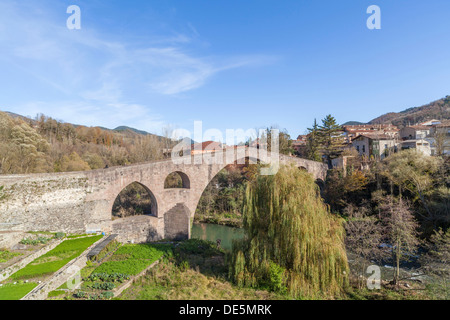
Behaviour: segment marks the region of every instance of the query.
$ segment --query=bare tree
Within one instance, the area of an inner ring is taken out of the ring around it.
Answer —
[[[348,205],[344,210],[344,214],[348,216],[347,222],[345,223],[346,235],[345,241],[347,249],[356,256],[355,259],[359,268],[358,285],[361,289],[365,279],[360,275],[364,275],[368,263],[373,259],[380,259],[383,255],[383,251],[379,248],[382,240],[382,230],[378,219],[374,216],[370,214],[370,210],[365,206],[358,208],[352,205]]]
[[[438,293],[442,293],[442,298],[447,300],[450,298],[448,284],[450,277],[450,228],[445,232],[441,229],[434,232],[426,246],[428,252],[424,255],[420,259],[424,272],[429,275],[438,279],[438,283],[437,290],[433,290]]]
[[[436,154],[440,156],[444,154],[445,150],[450,147],[450,140],[447,133],[447,129],[443,128],[436,128],[436,130],[434,134],[435,145],[436,149]]]
[[[381,219],[384,227],[386,240],[392,247],[392,257],[394,264],[395,271],[394,276],[394,284],[398,284],[400,277],[400,262],[403,260],[408,260],[415,252],[419,243],[417,228],[418,228],[418,224],[412,215],[409,203],[401,199],[396,199],[392,196],[387,196],[380,206]]]

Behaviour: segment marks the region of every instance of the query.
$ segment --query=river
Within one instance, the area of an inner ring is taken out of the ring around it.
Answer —
[[[221,247],[227,250],[231,250],[232,246],[232,239],[240,239],[244,237],[244,230],[239,228],[213,224],[203,223],[194,223],[192,227],[191,234],[191,238],[206,240],[216,242],[217,239],[221,239]]]

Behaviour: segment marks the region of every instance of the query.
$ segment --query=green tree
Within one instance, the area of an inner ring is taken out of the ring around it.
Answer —
[[[391,181],[402,189],[410,191],[412,195],[420,200],[429,217],[434,216],[428,204],[427,195],[435,186],[436,182],[434,175],[438,173],[441,165],[442,165],[442,159],[435,157],[426,156],[414,149],[409,149],[397,153],[386,159],[386,168],[384,175]]]
[[[278,152],[281,154],[291,155],[294,151],[292,147],[292,142],[291,138],[286,129],[281,130],[278,128],[274,126],[271,127],[266,129],[263,135],[260,139],[263,143],[267,143],[267,148],[268,152],[273,150],[272,145],[272,130],[275,130],[274,129],[279,131],[278,148]]]
[[[335,118],[328,114],[322,121],[322,125],[319,125],[318,136],[322,150],[323,155],[326,156],[328,162],[335,158],[339,156],[343,149],[344,144],[344,140],[342,136],[343,131],[341,126],[336,122]]]
[[[312,128],[308,128],[307,140],[306,145],[306,157],[311,160],[316,161],[322,161],[322,158],[320,150],[319,128],[319,127],[315,118],[314,121]]]
[[[258,176],[256,180],[247,185],[243,208],[245,239],[234,242],[231,257],[230,276],[239,286],[272,286],[283,292],[283,286],[289,295],[296,298],[305,297],[333,296],[339,294],[347,283],[348,265],[343,239],[345,233],[341,221],[329,213],[320,196],[318,187],[310,174],[293,166],[282,166],[275,176]],[[279,270],[285,270],[281,276]],[[280,267],[273,268],[274,264]]]

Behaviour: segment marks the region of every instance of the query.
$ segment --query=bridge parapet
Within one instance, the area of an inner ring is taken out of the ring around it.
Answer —
[[[176,234],[175,230],[179,224],[171,221],[169,230],[164,226],[171,213],[174,219],[185,219],[181,211],[188,215],[189,221],[193,219],[199,200],[204,190],[210,182],[223,168],[232,163],[245,163],[245,159],[272,164],[276,161],[280,164],[292,163],[307,170],[317,179],[325,180],[327,169],[325,164],[299,158],[275,154],[254,148],[238,147],[202,155],[179,157],[175,159],[83,172],[53,173],[22,175],[0,175],[0,208],[0,226],[2,230],[13,229],[23,231],[53,231],[74,232],[99,231],[112,232],[113,226],[111,214],[114,201],[120,192],[134,181],[143,185],[153,197],[155,204],[155,217],[150,224],[157,235],[153,238],[166,238],[166,234],[171,235]],[[185,188],[177,189],[164,189],[164,181],[171,172],[179,172],[183,174]],[[139,223],[132,224],[139,228]],[[145,232],[151,229],[144,227]],[[178,205],[177,209],[172,209]]]

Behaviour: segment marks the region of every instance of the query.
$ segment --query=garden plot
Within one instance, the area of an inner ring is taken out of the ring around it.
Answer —
[[[102,238],[102,234],[95,236],[83,237],[64,241],[45,254],[37,258],[23,268],[11,275],[8,280],[3,282],[0,288],[0,297],[3,299],[13,299],[17,297],[21,298],[34,288],[39,283],[46,280],[54,273],[60,269],[69,262],[80,255],[83,252],[90,246]]]
[[[9,267],[31,255],[41,249],[54,239],[60,239],[56,235],[56,233],[45,233],[29,232],[18,244],[14,246],[10,249],[0,249],[0,270],[3,270]]]
[[[108,299],[114,296],[113,291],[119,288],[136,275],[143,271],[166,254],[171,255],[172,251],[172,244],[126,244],[121,246],[111,255],[106,255],[104,262],[99,265],[94,262],[96,258],[88,262],[87,266],[81,270],[81,276],[83,281],[80,288],[75,293],[65,292],[63,286],[49,294],[49,298],[55,298],[59,299],[64,298],[69,299],[73,298],[94,300],[101,299]],[[113,246],[118,244],[111,243],[111,246],[105,247],[105,251],[110,253]],[[99,255],[105,257],[105,252],[100,252]]]

